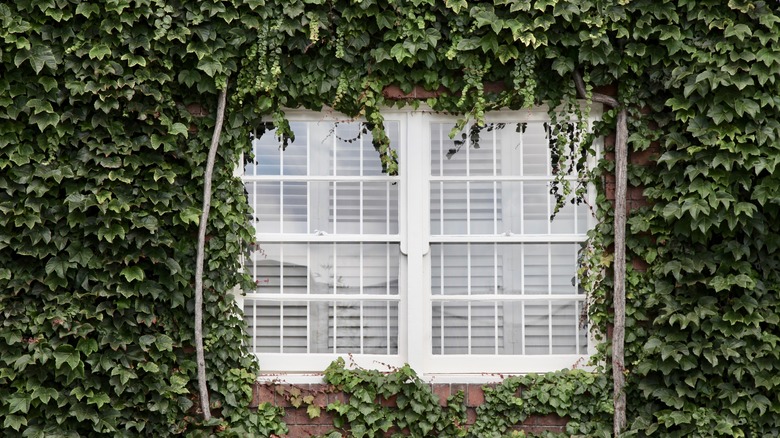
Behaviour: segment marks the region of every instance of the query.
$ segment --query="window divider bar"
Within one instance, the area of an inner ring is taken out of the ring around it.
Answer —
[[[368,234],[364,235],[348,234],[287,234],[257,233],[256,240],[261,243],[293,243],[297,242],[308,243],[326,243],[341,242],[350,243],[371,242],[394,243],[400,243],[400,235]]]
[[[399,182],[401,178],[394,176],[381,175],[367,176],[331,175],[246,175],[241,178],[245,182],[304,182],[308,181],[319,182]],[[548,176],[542,180],[551,180]]]
[[[431,297],[431,301],[447,302],[452,301],[465,302],[470,301],[474,302],[485,301],[499,301],[516,302],[537,301],[541,302],[552,301],[585,301],[585,296],[574,294],[563,294],[550,296],[548,295],[505,295],[483,294],[478,295],[453,295],[435,296]]]
[[[397,295],[365,294],[342,294],[338,295],[328,294],[284,294],[286,295],[267,293],[247,293],[245,299],[247,300],[281,302],[312,302],[335,301],[400,301],[401,297]]]
[[[509,243],[577,243],[584,242],[588,239],[586,235],[562,234],[515,234],[505,235],[501,234],[497,235],[476,235],[434,235],[430,236],[430,243],[496,243],[500,244]]]
[[[464,182],[468,181],[481,182],[490,182],[494,181],[503,182],[521,182],[525,181],[532,182],[552,182],[554,178],[547,175],[494,175],[445,175],[443,176],[432,176],[430,181],[441,182]],[[562,179],[573,182],[584,181],[580,178],[576,176],[566,176]]]

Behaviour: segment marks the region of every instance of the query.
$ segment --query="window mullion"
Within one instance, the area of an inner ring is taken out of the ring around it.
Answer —
[[[406,160],[405,185],[407,206],[406,211],[408,216],[401,219],[406,222],[407,237],[407,293],[406,297],[407,321],[411,324],[420,324],[422,327],[408,327],[406,339],[408,364],[421,373],[425,372],[425,356],[431,354],[431,309],[429,268],[423,265],[430,262],[424,257],[428,250],[429,204],[428,197],[429,193],[430,159],[427,155],[430,142],[429,126],[426,117],[419,113],[409,113],[407,117],[406,142]]]

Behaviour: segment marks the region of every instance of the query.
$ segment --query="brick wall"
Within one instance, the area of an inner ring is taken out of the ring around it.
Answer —
[[[347,402],[347,396],[330,385],[322,384],[294,384],[256,383],[253,389],[253,399],[251,407],[256,408],[260,403],[267,402],[275,406],[279,406],[285,409],[285,420],[290,432],[284,437],[291,438],[301,438],[325,434],[335,429],[333,425],[333,417],[326,409],[327,404],[338,401]],[[431,384],[432,391],[439,397],[441,406],[446,406],[447,398],[452,394],[463,391],[465,404],[467,409],[467,425],[473,424],[476,419],[476,408],[484,402],[483,384]],[[531,433],[540,433],[545,431],[556,432],[563,432],[568,419],[553,415],[527,417],[527,420],[514,428]],[[307,413],[307,404],[303,403],[298,407],[293,407],[293,399],[302,397],[313,396],[312,404],[321,408],[321,416],[311,419]],[[394,406],[394,399],[377,401],[386,406]],[[348,432],[344,431],[344,436],[348,436]]]

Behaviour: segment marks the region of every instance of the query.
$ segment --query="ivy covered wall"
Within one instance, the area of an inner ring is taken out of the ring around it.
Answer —
[[[372,123],[379,158],[389,173],[398,168],[378,110],[388,104],[382,92],[387,85],[442,91],[426,101],[435,110],[458,112],[480,122],[487,109],[559,103],[576,117],[573,71],[580,70],[588,85],[618,84],[618,100],[631,110],[630,145],[636,152],[658,142],[658,167],[633,169],[630,183],[643,187],[651,205],[631,214],[629,248],[647,267],[646,272],[630,272],[628,293],[627,366],[630,434],[674,436],[763,436],[780,434],[780,294],[780,182],[775,171],[780,158],[780,4],[774,1],[722,0],[243,0],[18,0],[0,4],[0,429],[3,435],[45,436],[234,434],[282,432],[272,408],[247,411],[256,365],[241,345],[240,316],[228,292],[244,281],[237,268],[253,237],[242,185],[232,176],[256,119],[266,115],[286,135],[283,107],[332,108]],[[220,147],[207,253],[205,338],[215,424],[200,425],[194,394],[194,355],[192,351],[192,302],[194,250],[207,145],[212,132],[217,92],[230,76],[230,105]],[[601,201],[602,224],[594,232],[582,272],[593,298],[590,315],[595,326],[609,333],[610,205]],[[580,156],[559,162],[560,173],[579,171]],[[614,110],[604,116],[603,133],[613,124]]]

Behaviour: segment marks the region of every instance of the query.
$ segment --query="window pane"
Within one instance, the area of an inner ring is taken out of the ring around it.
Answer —
[[[522,174],[526,176],[539,175],[550,175],[549,152],[545,122],[529,122],[526,125],[522,143]]]
[[[244,313],[253,352],[294,353],[319,353],[398,354],[398,302],[388,301],[278,302],[247,299],[244,306]]]
[[[331,233],[346,234],[394,234],[398,232],[398,185],[390,182],[334,182],[330,183],[311,183],[319,186],[328,185],[330,203],[328,213],[328,224],[321,224],[318,229]],[[312,200],[317,203],[317,198]]]
[[[492,301],[458,302],[433,302],[432,307],[432,354],[497,354],[501,355],[572,354],[587,354],[587,329],[580,324],[582,303],[574,301],[534,301],[527,302]]]
[[[286,243],[282,244],[268,243],[260,243],[252,254],[249,270],[256,284],[258,293],[313,294],[329,293],[348,294],[375,294],[398,295],[398,289],[400,249],[398,243]]]
[[[439,295],[496,294],[502,292],[503,266],[504,260],[503,253],[505,245],[491,244],[465,243],[461,244],[431,244],[432,294]]]
[[[549,202],[551,198],[549,191],[549,183],[545,182],[526,182],[522,184],[523,188],[522,200],[523,204],[523,234],[547,234],[550,223],[550,216],[552,212]]]

